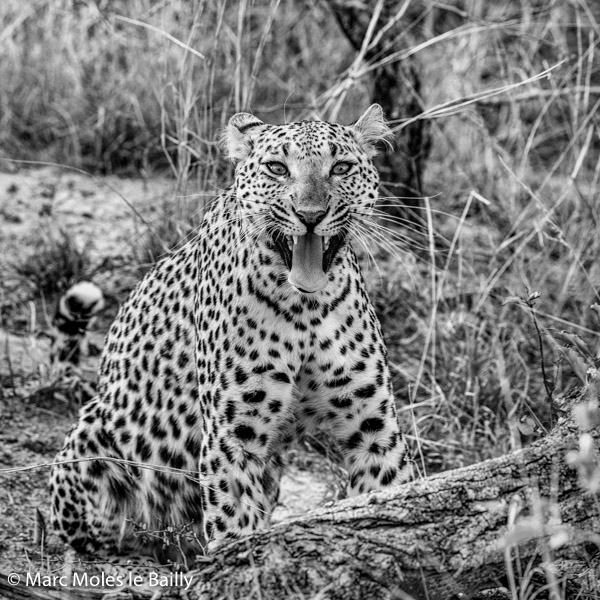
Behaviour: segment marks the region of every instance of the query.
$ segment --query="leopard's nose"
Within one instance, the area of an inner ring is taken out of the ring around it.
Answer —
[[[305,207],[307,208],[295,209],[294,211],[299,220],[306,226],[313,226],[313,227],[321,221],[327,212],[325,208],[317,207]]]

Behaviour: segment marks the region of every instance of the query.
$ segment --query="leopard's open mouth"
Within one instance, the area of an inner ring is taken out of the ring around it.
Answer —
[[[326,274],[330,267],[337,253],[344,243],[344,236],[339,234],[326,237],[317,235],[313,233],[308,233],[302,236],[287,236],[279,232],[275,232],[272,237],[275,246],[289,271],[288,281],[302,293],[314,293],[325,288],[328,281]]]

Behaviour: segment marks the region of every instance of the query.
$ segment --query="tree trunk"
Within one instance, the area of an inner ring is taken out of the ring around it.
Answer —
[[[568,454],[591,445],[581,444],[581,433],[571,416],[563,419],[551,434],[521,451],[391,489],[346,500],[224,547],[198,569],[186,574],[194,578],[189,598],[279,600],[283,597],[357,600],[470,598],[481,590],[507,585],[507,567],[520,574],[546,563],[540,573],[542,586],[562,575],[556,566],[567,565],[561,589],[572,590],[565,595],[587,592],[593,595],[600,571],[597,558],[600,534],[600,507],[598,495],[581,488],[581,473],[600,479],[596,453],[582,450],[577,454]],[[31,589],[13,589],[0,577],[0,598],[35,598]],[[46,598],[99,598],[98,591],[61,590],[58,596],[45,589]],[[590,417],[596,424],[587,438],[597,449],[600,436],[598,410]],[[175,597],[175,590],[164,593],[163,598]],[[596,559],[590,559],[589,551],[596,550]]]
[[[422,172],[429,145],[429,129],[426,120],[418,120],[405,127],[397,136],[396,151],[378,157],[376,161],[382,180],[383,196],[399,198],[385,202],[385,211],[418,222],[422,217],[416,207],[422,206]],[[410,59],[402,61],[395,61],[374,71],[372,101],[380,104],[389,120],[394,121],[409,119],[421,113],[419,68]],[[344,0],[327,0],[327,4],[334,14],[342,30],[356,50],[360,49],[365,38],[375,3],[359,2],[348,2]],[[387,55],[401,48],[394,41],[408,21],[419,15],[420,10],[412,13],[392,25],[376,46],[368,51],[365,57],[367,61]],[[400,5],[396,0],[385,0],[379,22],[379,29],[392,20]]]

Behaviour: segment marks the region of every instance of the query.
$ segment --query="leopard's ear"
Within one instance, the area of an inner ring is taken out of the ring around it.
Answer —
[[[259,134],[265,124],[254,116],[248,113],[237,113],[230,118],[222,140],[229,158],[236,161],[245,159],[251,152],[253,145],[253,137]]]
[[[384,144],[389,149],[393,148],[394,135],[385,120],[382,108],[379,104],[372,104],[364,113],[351,127],[355,132],[359,143],[368,156],[372,157],[377,154],[377,148],[379,144]]]

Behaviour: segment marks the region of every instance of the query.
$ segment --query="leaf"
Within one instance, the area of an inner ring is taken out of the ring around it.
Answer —
[[[502,303],[502,307],[508,304],[516,304],[520,305],[523,304],[523,300],[518,296],[510,296],[506,298],[505,298]]]
[[[518,423],[517,426],[521,434],[528,436],[533,434],[535,430],[535,422],[531,417],[527,416],[523,416]]]
[[[35,511],[34,529],[33,536],[33,543],[36,545],[43,545],[44,541],[46,537],[46,526],[44,518],[40,510],[36,506]]]
[[[587,345],[581,337],[574,333],[566,331],[560,331],[552,330],[551,333],[552,337],[565,345],[573,346],[578,349],[583,356],[591,360],[593,359],[593,355]]]
[[[561,355],[569,364],[577,376],[583,383],[587,383],[587,373],[588,369],[586,363],[576,351],[571,348],[566,348],[557,346],[557,350]]]

